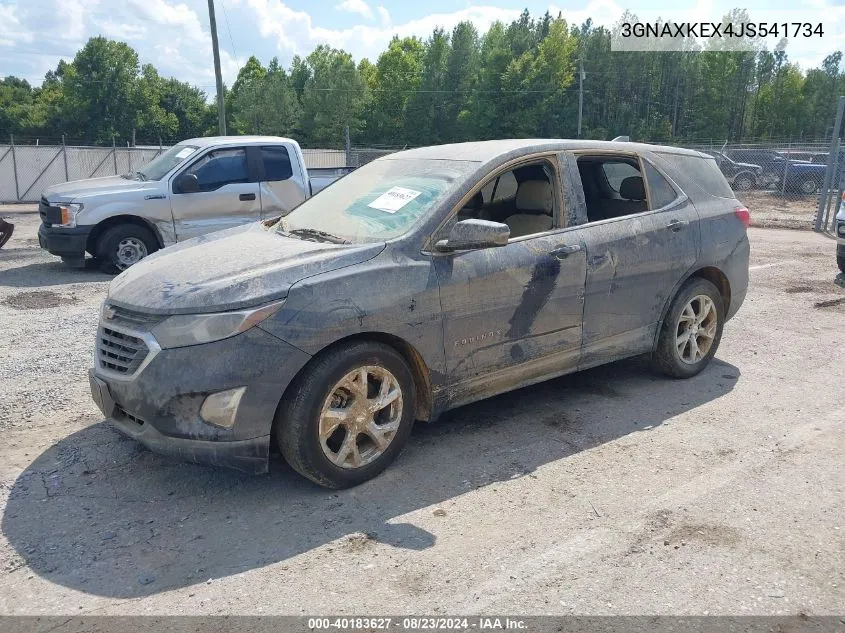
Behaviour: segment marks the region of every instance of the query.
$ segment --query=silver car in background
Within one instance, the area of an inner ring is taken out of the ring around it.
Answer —
[[[39,207],[42,224],[38,233],[40,246],[72,266],[85,266],[86,251],[110,271],[123,270],[160,248],[215,231],[285,214],[345,173],[346,168],[307,171],[299,143],[289,138],[259,136],[197,138],[180,142],[134,173],[63,183],[44,190]]]

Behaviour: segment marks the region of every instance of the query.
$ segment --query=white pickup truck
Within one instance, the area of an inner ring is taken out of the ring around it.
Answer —
[[[307,170],[299,144],[289,138],[256,136],[196,138],[180,142],[134,173],[69,182],[50,187],[44,191],[38,208],[42,222],[38,233],[40,246],[72,266],[85,266],[87,252],[108,270],[124,270],[147,255],[166,246],[210,232],[286,214],[312,195],[346,173],[348,168]]]

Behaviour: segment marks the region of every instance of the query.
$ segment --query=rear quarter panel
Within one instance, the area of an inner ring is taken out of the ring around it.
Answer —
[[[695,179],[695,174],[684,173],[671,159],[670,155],[660,153],[655,156],[661,167],[665,169],[690,198],[699,215],[701,239],[698,260],[690,271],[692,275],[700,269],[711,267],[720,270],[727,277],[730,288],[730,301],[727,307],[727,319],[731,318],[738,310],[745,298],[749,279],[748,268],[750,248],[746,229],[735,213],[736,208],[744,206],[737,200],[732,198],[722,198],[711,195]]]

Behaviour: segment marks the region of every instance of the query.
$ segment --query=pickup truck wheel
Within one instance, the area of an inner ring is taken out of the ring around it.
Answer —
[[[296,471],[320,485],[331,488],[344,488],[359,484],[375,476],[387,467],[403,449],[413,425],[415,405],[415,388],[411,371],[402,357],[389,346],[372,342],[356,342],[340,346],[319,357],[291,384],[278,410],[274,426],[277,443],[284,458]]]
[[[814,178],[806,178],[798,183],[798,187],[799,191],[803,194],[810,195],[816,193],[819,189],[819,185],[818,181]]]
[[[674,299],[661,327],[657,347],[653,356],[653,365],[659,371],[674,378],[689,378],[701,372],[714,356],[721,338],[725,315],[724,304],[719,290],[709,281],[699,278],[691,278],[680,290]]]
[[[149,229],[133,224],[120,224],[106,230],[99,238],[97,248],[97,256],[102,259],[102,269],[106,272],[112,273],[125,270],[159,248],[155,237]]]
[[[844,274],[845,274],[845,255],[837,255],[837,262],[839,270]]]
[[[733,188],[737,191],[747,191],[754,187],[755,183],[755,179],[749,174],[739,174],[735,179]]]

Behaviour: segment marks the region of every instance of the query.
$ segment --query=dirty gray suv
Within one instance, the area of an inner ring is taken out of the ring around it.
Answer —
[[[420,148],[383,157],[353,172],[280,219],[206,235],[155,253],[114,279],[102,310],[90,383],[95,403],[117,427],[154,451],[255,473],[267,472],[270,450],[276,446],[292,467],[318,484],[336,488],[358,484],[382,471],[401,451],[416,420],[431,421],[448,409],[557,376],[635,355],[650,354],[656,369],[675,378],[691,377],[704,369],[717,351],[724,325],[743,304],[748,281],[748,211],[737,201],[712,156],[677,148],[617,142],[541,140],[503,140]]]

